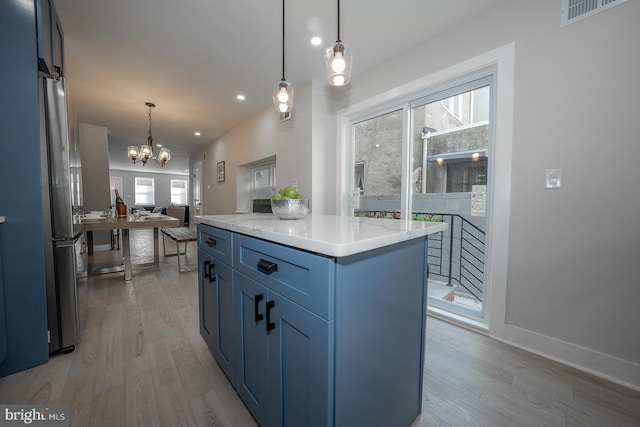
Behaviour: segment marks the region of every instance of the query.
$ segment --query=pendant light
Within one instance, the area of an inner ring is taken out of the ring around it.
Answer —
[[[349,83],[351,77],[352,53],[350,46],[344,43],[340,39],[340,1],[338,0],[337,3],[337,40],[333,45],[326,49],[325,56],[325,62],[327,77],[329,84],[333,86],[343,86]]]
[[[148,119],[149,125],[148,129],[147,144],[140,147],[140,149],[136,146],[128,146],[128,157],[132,160],[134,164],[140,162],[145,166],[149,159],[153,158],[160,166],[164,167],[166,163],[170,160],[170,149],[164,147],[160,149],[158,156],[155,156],[153,150],[152,123],[152,118],[151,114],[152,108],[155,108],[155,104],[149,102],[144,103],[148,108]]]
[[[286,113],[292,111],[294,89],[290,82],[286,81],[285,76],[285,0],[283,0],[282,3],[282,79],[275,84],[273,95],[274,106],[279,113]]]

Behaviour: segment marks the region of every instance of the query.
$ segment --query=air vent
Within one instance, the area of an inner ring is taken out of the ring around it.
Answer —
[[[605,10],[626,2],[629,0],[561,0],[561,27],[565,26],[601,12]]]

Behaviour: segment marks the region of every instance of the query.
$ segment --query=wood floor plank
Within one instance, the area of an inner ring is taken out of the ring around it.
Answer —
[[[99,394],[105,391],[124,384],[124,364],[123,341],[123,319],[122,304],[118,303],[105,307],[105,318],[103,323],[96,367],[97,373],[95,387],[95,395]]]
[[[158,410],[158,404],[149,362],[148,353],[144,353],[125,360],[125,384],[126,426],[161,426]]]
[[[119,384],[96,394],[93,400],[90,419],[88,426],[95,427],[102,427],[125,426],[125,401],[124,384]]]
[[[66,379],[63,392],[58,402],[68,405],[70,410],[69,417],[71,422],[71,426],[76,426],[81,427],[90,425],[91,412],[93,404],[95,384],[96,370],[87,370],[85,369],[77,373],[72,374]]]

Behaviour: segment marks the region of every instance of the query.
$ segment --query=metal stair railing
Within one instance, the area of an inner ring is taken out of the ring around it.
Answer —
[[[433,274],[447,278],[447,285],[458,284],[470,295],[482,303],[484,291],[485,241],[486,232],[459,214],[425,213],[412,213],[413,219],[440,220],[449,223],[449,230],[428,235],[428,254],[427,259],[428,275]],[[383,211],[360,211],[356,215],[391,219],[400,217],[399,213]],[[445,242],[449,243],[446,249]]]

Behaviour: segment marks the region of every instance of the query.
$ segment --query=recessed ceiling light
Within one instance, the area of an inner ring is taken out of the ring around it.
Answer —
[[[157,147],[162,147],[162,144],[156,144]]]
[[[240,94],[235,97],[239,100],[245,100],[245,96],[241,94]]]
[[[195,131],[194,134],[195,136],[199,136],[202,134],[198,131]]]
[[[322,42],[322,39],[320,37],[316,36],[311,38],[311,44],[315,46],[319,46]]]

